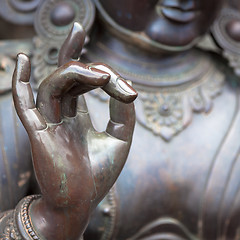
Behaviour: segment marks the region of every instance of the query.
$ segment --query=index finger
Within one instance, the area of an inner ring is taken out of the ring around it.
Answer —
[[[96,69],[89,69],[88,66],[79,62],[69,62],[56,70],[53,74],[43,81],[39,88],[37,100],[37,107],[48,123],[60,123],[63,116],[66,116],[73,117],[76,115],[77,107],[77,100],[76,96],[83,94],[98,87],[106,85],[110,78],[109,74],[100,70]],[[67,108],[72,108],[71,111],[65,109]]]
[[[90,66],[110,74],[111,77],[108,83],[101,88],[109,95],[115,99],[116,99],[124,103],[130,103],[134,101],[137,97],[138,94],[133,87],[129,84],[115,71],[109,66],[105,64],[101,63],[92,63],[88,65]]]

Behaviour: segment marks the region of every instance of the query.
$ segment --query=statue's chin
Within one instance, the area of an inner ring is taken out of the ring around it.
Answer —
[[[173,22],[165,20],[165,19],[160,18],[153,21],[151,21],[146,28],[145,31],[146,36],[153,41],[159,44],[159,46],[161,45],[169,47],[169,49],[180,48],[191,48],[198,40],[201,34],[198,30],[196,25],[195,22],[190,22],[186,24],[177,24]]]
[[[199,34],[198,27],[195,21],[189,21],[181,23],[175,23],[164,18],[160,18],[159,16],[153,18],[146,26],[142,31],[134,31],[126,27],[119,24],[111,17],[108,14],[99,2],[95,2],[99,11],[102,22],[105,27],[116,36],[121,39],[131,44],[149,51],[156,52],[179,52],[187,50],[191,48],[196,45],[199,40],[201,34]]]

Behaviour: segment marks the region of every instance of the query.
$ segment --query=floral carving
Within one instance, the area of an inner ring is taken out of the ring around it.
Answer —
[[[217,70],[215,66],[211,66],[207,72],[199,79],[195,80],[194,84],[190,83],[183,86],[164,88],[160,88],[150,91],[146,88],[146,90],[138,90],[139,94],[138,100],[136,103],[136,118],[138,122],[146,128],[152,131],[156,135],[160,136],[166,141],[170,141],[175,136],[185,129],[191,122],[193,117],[193,113],[209,113],[213,106],[213,99],[221,93],[224,83],[224,77],[223,73]],[[104,102],[108,101],[109,97],[100,89],[91,92],[90,95],[99,99]],[[134,85],[135,89],[139,86]]]
[[[17,230],[16,231],[16,226],[14,224],[13,211],[10,211],[5,214],[4,214],[2,219],[0,219],[0,220],[5,221],[6,219],[5,227],[3,231],[3,236],[0,237],[0,240],[22,240],[22,239]]]
[[[137,112],[137,118],[142,125],[152,131],[156,135],[161,136],[164,140],[169,141],[175,136],[185,129],[190,124],[194,112],[202,113],[201,112],[209,113],[213,105],[213,100],[219,93],[220,95],[224,82],[224,75],[214,69],[205,75],[202,79],[198,80],[202,84],[198,84],[194,87],[185,88],[177,91],[176,88],[173,92],[171,89],[163,91],[161,89],[157,92],[152,92],[140,91],[139,94],[141,108],[143,109],[144,117],[140,119]]]
[[[234,53],[230,51],[225,50],[224,52],[223,50],[223,55],[229,62],[230,67],[232,67],[233,68],[236,75],[239,76],[240,76],[240,58],[239,54]]]

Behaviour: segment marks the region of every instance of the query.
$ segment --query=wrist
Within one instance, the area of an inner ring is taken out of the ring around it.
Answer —
[[[32,202],[29,208],[29,215],[32,222],[33,229],[35,229],[39,236],[44,236],[44,239],[53,240],[57,239],[60,240],[67,240],[65,239],[74,240],[79,240],[83,234],[87,226],[89,220],[90,212],[85,210],[88,209],[84,206],[78,207],[65,207],[67,208],[53,206],[52,204],[47,201],[42,197]]]
[[[30,205],[34,200],[39,198],[40,196],[34,195],[36,196],[30,196],[23,199],[19,202],[15,209],[15,210],[8,211],[1,214],[0,215],[0,239],[4,239],[25,240],[42,240],[46,239],[40,236],[33,228],[31,218],[29,214],[29,209]]]
[[[14,213],[15,217],[16,224],[23,239],[32,240],[44,239],[36,230],[33,225],[32,220],[30,213],[30,208],[32,203],[41,197],[40,195],[34,195],[32,196],[28,196],[21,200],[17,206],[16,205],[15,214]]]

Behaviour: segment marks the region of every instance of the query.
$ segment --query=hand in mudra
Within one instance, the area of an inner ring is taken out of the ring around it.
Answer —
[[[27,56],[19,53],[13,80],[13,94],[15,106],[18,114],[29,135],[32,149],[33,162],[36,176],[42,192],[42,198],[32,205],[32,214],[33,222],[40,234],[49,239],[77,239],[83,232],[87,224],[90,213],[107,193],[119,175],[126,160],[130,147],[135,121],[134,107],[131,102],[137,97],[136,92],[115,73],[110,67],[100,64],[90,64],[86,65],[77,61],[70,61],[80,53],[84,38],[81,26],[75,23],[73,28],[60,53],[59,62],[60,67],[42,83],[39,89],[36,106],[29,81],[30,75],[30,62]],[[106,131],[99,133],[93,128],[84,98],[78,96],[98,87],[102,88],[112,96],[110,103],[110,119]],[[126,104],[119,101],[129,102]]]

